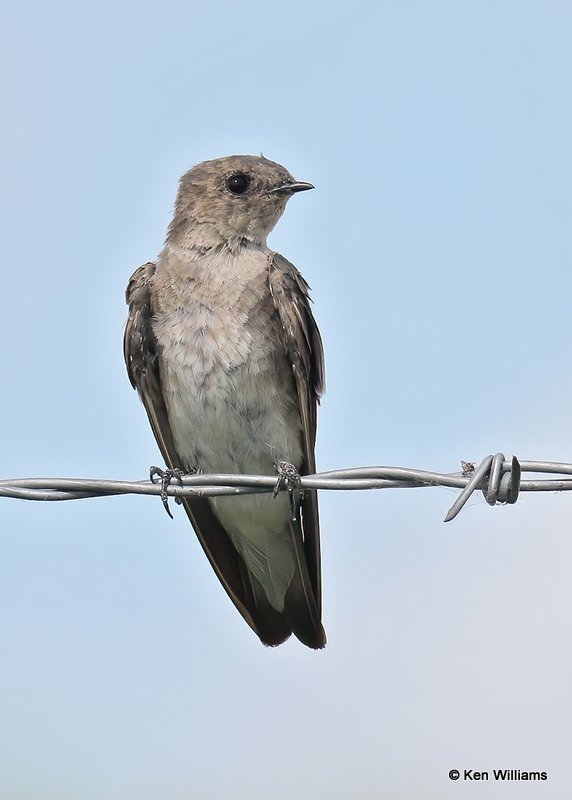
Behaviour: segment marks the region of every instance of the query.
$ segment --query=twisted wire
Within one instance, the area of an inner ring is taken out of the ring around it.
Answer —
[[[556,492],[572,490],[572,464],[568,463],[518,460],[515,456],[508,461],[502,453],[486,456],[477,467],[472,463],[462,462],[462,472],[444,473],[401,467],[379,466],[333,470],[300,477],[299,488],[303,491],[330,490],[366,490],[396,488],[414,488],[442,486],[462,490],[445,517],[445,522],[454,519],[475,491],[480,490],[490,505],[516,503],[520,492]],[[275,476],[228,474],[194,474],[183,476],[166,487],[150,480],[136,482],[100,479],[70,478],[19,478],[0,481],[0,497],[39,501],[59,501],[128,494],[149,495],[161,495],[163,491],[170,497],[211,497],[225,495],[239,495],[263,492],[276,493],[289,490],[288,483]],[[522,480],[522,473],[545,474],[559,476],[551,479],[539,478]]]

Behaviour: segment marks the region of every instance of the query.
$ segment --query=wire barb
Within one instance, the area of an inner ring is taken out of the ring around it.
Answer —
[[[514,455],[511,462],[506,462],[505,457],[502,453],[497,453],[494,457],[490,455],[483,460],[477,469],[471,464],[472,469],[467,470],[465,462],[462,462],[464,474],[470,475],[469,481],[445,517],[444,521],[448,522],[455,518],[477,488],[481,488],[486,501],[490,505],[501,503],[515,504],[520,491],[521,468],[518,459]]]
[[[275,491],[360,490],[441,486],[460,489],[461,492],[445,517],[445,522],[454,519],[476,490],[481,490],[488,504],[515,504],[520,492],[533,491],[549,492],[572,491],[572,463],[518,460],[515,456],[508,462],[501,452],[494,456],[488,455],[476,469],[473,462],[462,462],[462,472],[442,473],[402,467],[379,466],[343,469],[302,476],[291,474],[286,466],[279,476],[279,486],[275,476],[228,474],[175,474],[176,481],[147,481],[133,482],[101,479],[35,478],[0,480],[0,496],[28,500],[57,501],[114,495],[137,494],[161,496],[164,502],[169,498],[230,496],[262,492],[271,493]],[[521,480],[522,473],[546,474],[556,476],[551,478]]]

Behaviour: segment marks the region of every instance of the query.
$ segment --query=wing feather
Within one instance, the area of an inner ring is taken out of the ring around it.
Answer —
[[[273,253],[270,261],[269,280],[270,289],[284,333],[284,342],[293,373],[302,423],[304,459],[300,474],[311,474],[315,472],[315,445],[317,422],[317,405],[325,387],[324,353],[320,334],[311,310],[308,284],[295,267],[280,254]],[[311,585],[318,613],[321,614],[321,579],[319,521],[317,496],[315,492],[305,492],[302,502],[302,525],[303,549]]]
[[[126,295],[129,312],[124,338],[124,356],[130,381],[142,400],[155,436],[166,464],[172,469],[184,467],[176,450],[161,387],[158,345],[152,326],[153,311],[151,287],[156,265],[150,261],[135,271],[129,282]],[[204,550],[216,574],[230,597],[242,615],[264,643],[271,645],[279,644],[290,635],[291,630],[284,618],[272,609],[261,592],[253,587],[247,568],[211,508],[207,498],[183,498],[183,505]]]

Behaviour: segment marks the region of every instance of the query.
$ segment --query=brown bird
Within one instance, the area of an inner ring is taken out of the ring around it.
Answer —
[[[324,385],[323,347],[310,307],[308,284],[294,266],[265,243],[293,193],[313,188],[312,184],[296,181],[285,168],[263,157],[233,156],[201,163],[183,175],[165,245],[156,262],[143,265],[131,277],[127,291],[129,314],[124,340],[125,359],[131,383],[138,390],[168,469],[209,473],[271,474],[282,462],[293,466],[299,474],[315,473],[316,410]],[[286,493],[265,494],[183,499],[183,505],[210,563],[237,608],[265,645],[279,645],[292,633],[310,648],[323,648],[327,640],[321,621],[321,572],[317,496],[312,492],[293,494],[293,509]]]

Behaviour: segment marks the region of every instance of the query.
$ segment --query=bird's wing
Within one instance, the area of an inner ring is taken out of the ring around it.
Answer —
[[[124,338],[124,356],[130,381],[142,400],[155,436],[166,464],[170,469],[183,468],[183,463],[176,450],[162,391],[159,366],[160,350],[151,325],[153,314],[151,284],[155,269],[154,262],[149,262],[135,271],[129,282],[126,295],[129,312]],[[288,637],[291,631],[284,619],[271,607],[261,593],[254,591],[248,570],[214,513],[207,498],[182,498],[182,503],[204,550],[216,574],[230,597],[242,615],[264,643],[272,645],[278,644]]]
[[[278,253],[272,253],[269,272],[270,289],[284,334],[283,341],[293,372],[302,424],[304,461],[301,468],[301,474],[313,474],[315,470],[315,447],[317,416],[317,405],[325,387],[324,357],[321,337],[310,307],[309,285],[294,266]],[[317,496],[315,492],[305,492],[302,502],[302,524],[303,548],[310,581],[318,612],[321,616],[321,577],[319,524]]]

